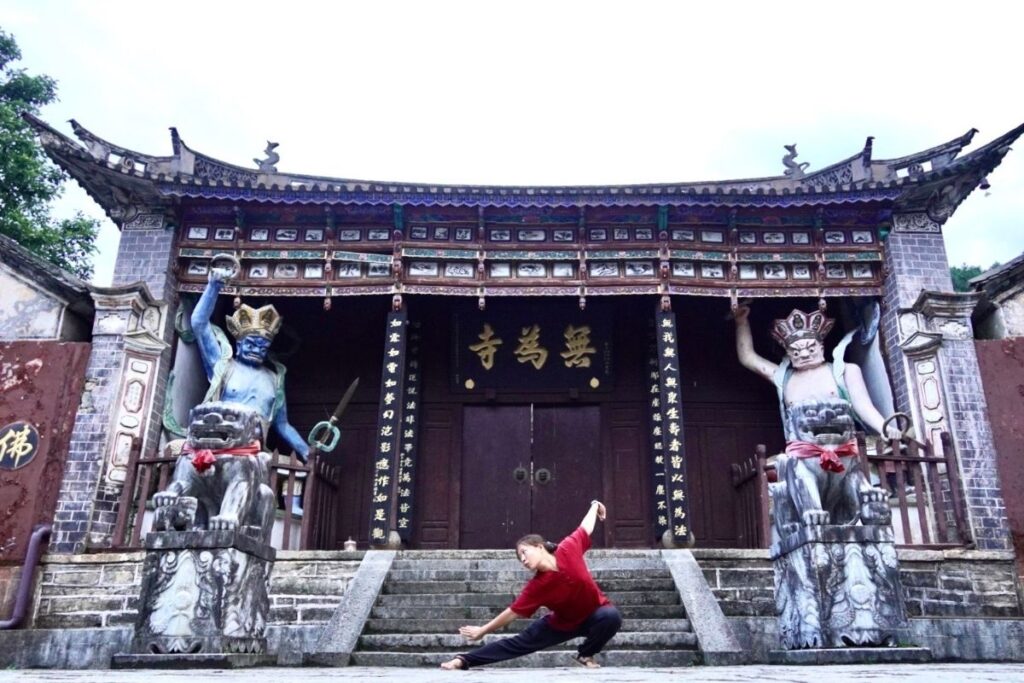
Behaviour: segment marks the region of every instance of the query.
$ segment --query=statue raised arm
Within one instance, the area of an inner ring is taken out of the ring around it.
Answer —
[[[283,441],[305,462],[308,456],[309,446],[287,419],[284,388],[285,366],[267,358],[270,344],[282,325],[281,317],[272,305],[254,309],[244,304],[226,319],[227,329],[237,341],[234,356],[222,331],[210,323],[211,316],[219,294],[230,271],[219,266],[210,269],[209,282],[193,312],[191,322],[210,387],[203,402],[220,401],[238,403],[255,409],[262,416],[265,436],[271,425]]]

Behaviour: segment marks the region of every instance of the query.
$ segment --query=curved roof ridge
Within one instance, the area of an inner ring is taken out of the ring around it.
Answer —
[[[952,161],[963,148],[969,145],[978,130],[972,127],[965,134],[925,150],[901,157],[892,159],[881,160],[877,162],[892,167],[900,167],[929,160],[935,157],[948,156],[947,162]]]
[[[106,161],[110,153],[123,157],[130,157],[147,163],[166,162],[173,160],[175,156],[160,156],[141,153],[115,144],[93,133],[80,124],[76,119],[70,119],[69,122],[76,137],[83,142],[90,154],[99,160]]]
[[[927,211],[941,224],[998,163],[1024,130],[1024,123],[971,153],[956,157],[977,131],[972,129],[965,134],[925,151],[887,161],[872,160],[873,138],[868,137],[862,151],[811,173],[725,180],[604,185],[525,185],[430,183],[364,180],[278,172],[275,165],[279,159],[270,146],[265,159],[253,159],[260,168],[244,168],[195,151],[183,142],[176,128],[170,128],[173,157],[144,155],[113,144],[71,121],[79,141],[60,133],[35,116],[25,115],[47,153],[85,187],[118,223],[128,219],[138,207],[155,198],[184,197],[283,202],[406,203],[411,205],[466,206],[621,206],[637,204],[693,204],[774,205],[839,203],[882,200],[895,202],[902,211]]]

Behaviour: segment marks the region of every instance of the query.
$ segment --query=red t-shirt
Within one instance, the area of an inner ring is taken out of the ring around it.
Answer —
[[[600,606],[611,604],[609,600],[596,585],[582,556],[591,546],[590,535],[580,527],[560,542],[554,554],[558,567],[558,571],[537,572],[509,608],[518,615],[529,618],[542,605],[551,611],[546,617],[549,626],[557,630],[567,631],[574,630]]]

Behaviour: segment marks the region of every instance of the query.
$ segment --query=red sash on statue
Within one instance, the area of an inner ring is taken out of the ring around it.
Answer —
[[[801,459],[819,457],[822,470],[839,473],[846,470],[840,459],[842,457],[856,456],[859,452],[856,441],[852,440],[835,447],[825,447],[812,443],[800,441],[789,441],[786,446],[786,454]]]
[[[192,463],[197,472],[202,473],[215,464],[217,455],[248,456],[258,454],[261,450],[261,443],[257,440],[246,446],[236,447],[224,449],[194,449],[191,445],[186,443],[183,448],[183,452],[192,453],[193,455]]]

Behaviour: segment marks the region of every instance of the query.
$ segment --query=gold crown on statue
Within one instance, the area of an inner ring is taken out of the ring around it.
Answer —
[[[257,335],[271,342],[282,326],[282,318],[272,304],[255,309],[243,303],[232,315],[225,317],[228,330],[235,339],[240,340],[247,336]]]
[[[772,337],[784,348],[796,341],[802,339],[815,339],[822,342],[833,326],[835,321],[826,317],[820,310],[812,313],[806,313],[794,309],[786,318],[776,319],[773,324]]]

